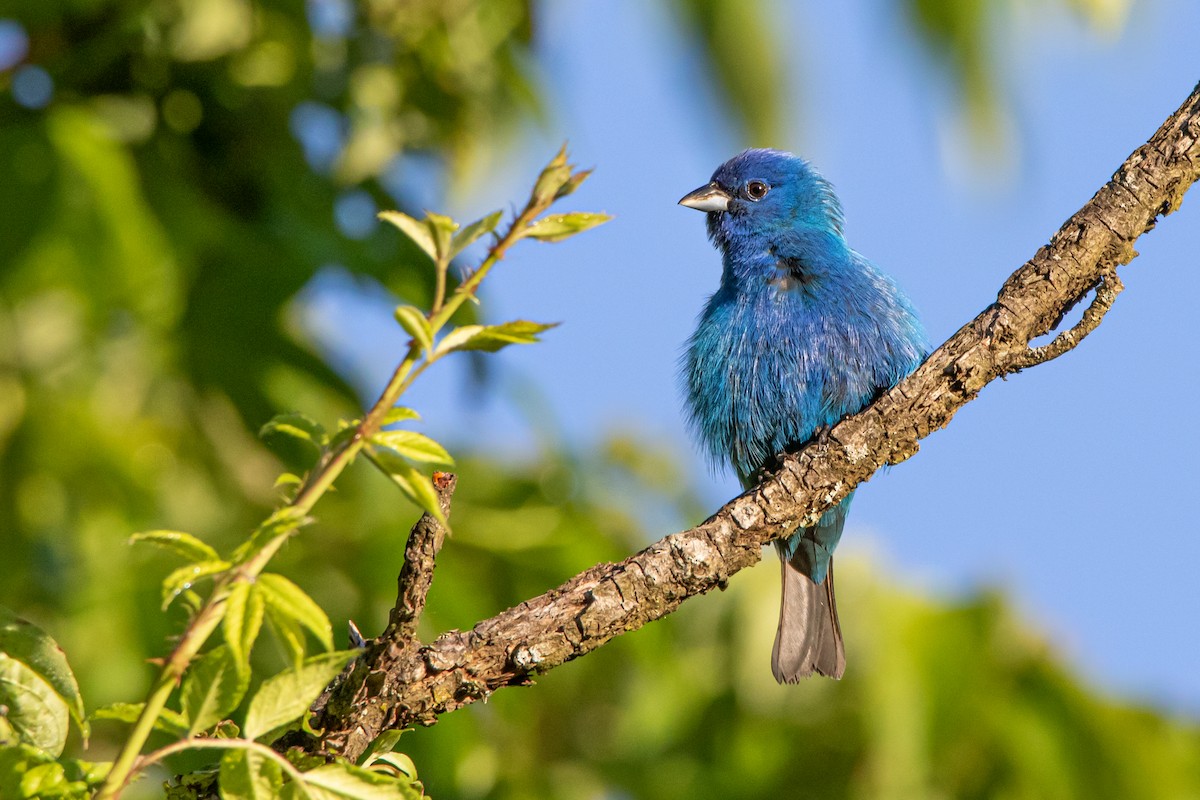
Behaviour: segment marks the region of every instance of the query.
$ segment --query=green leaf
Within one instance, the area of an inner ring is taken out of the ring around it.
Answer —
[[[450,248],[450,258],[455,257],[482,236],[494,231],[502,217],[503,212],[498,210],[468,225],[457,233],[453,238]]]
[[[432,212],[426,211],[425,223],[429,229],[434,240],[438,256],[445,256],[448,261],[452,236],[459,227],[458,223],[449,217]]]
[[[90,734],[83,702],[78,686],[65,654],[51,636],[37,626],[21,618],[5,607],[0,606],[0,652],[29,668],[48,685],[65,703],[71,716],[80,728],[85,744]]]
[[[5,709],[5,718],[22,741],[56,755],[61,754],[68,735],[70,712],[67,703],[59,693],[31,667],[7,655],[0,653],[0,703]]]
[[[414,781],[418,778],[415,764],[409,756],[403,753],[395,752],[388,752],[377,755],[371,762],[368,768],[374,771],[381,771],[397,777],[403,777],[410,781]]]
[[[549,204],[565,184],[571,177],[571,168],[567,161],[567,153],[565,142],[556,155],[541,172],[535,184],[533,195],[535,201],[543,205]]]
[[[367,747],[359,757],[358,762],[359,766],[368,766],[375,759],[385,754],[392,752],[398,743],[403,733],[410,729],[388,729],[379,734]]]
[[[278,762],[259,752],[247,749],[227,750],[221,760],[219,772],[220,795],[223,800],[273,800],[278,797],[282,787],[282,768]]]
[[[155,530],[133,534],[130,538],[130,543],[144,542],[174,551],[190,561],[217,561],[220,557],[216,550],[192,534],[178,531],[166,530]]]
[[[278,614],[289,617],[311,632],[328,652],[333,649],[332,629],[330,621],[324,611],[304,590],[282,575],[271,573],[264,573],[257,578],[257,586],[266,604]]]
[[[429,321],[423,312],[411,305],[401,305],[395,309],[394,316],[403,329],[409,334],[425,353],[430,353],[433,348],[432,342],[433,334]]]
[[[197,581],[224,571],[232,566],[229,562],[221,560],[215,561],[206,561],[185,565],[176,569],[165,578],[162,585],[162,610],[166,610],[181,593],[190,588]]]
[[[610,215],[586,212],[574,212],[566,214],[549,215],[533,222],[523,231],[522,236],[548,242],[558,242],[599,225],[612,219]]]
[[[403,457],[417,462],[450,466],[455,463],[444,447],[427,436],[416,432],[404,430],[392,430],[378,432],[369,439],[373,444],[390,449]]]
[[[326,653],[308,658],[301,664],[264,681],[250,702],[243,730],[245,738],[256,739],[278,728],[291,723],[305,714],[313,702],[330,682],[338,675],[346,664],[362,653],[358,650]]]
[[[312,523],[314,519],[300,509],[286,506],[275,511],[255,530],[250,539],[237,547],[234,552],[234,558],[237,563],[244,563],[258,553],[265,546],[279,536],[293,534],[300,528]]]
[[[304,415],[296,413],[288,413],[275,416],[261,428],[259,433],[260,439],[272,434],[278,434],[287,436],[311,443],[319,449],[324,448],[328,441],[326,431],[321,424]]]
[[[384,211],[377,214],[378,218],[394,225],[435,262],[437,259],[437,250],[434,238],[430,230],[426,225],[399,211]]]
[[[433,354],[436,358],[459,349],[461,345],[483,330],[483,325],[471,324],[457,327],[444,336],[438,343]]]
[[[238,669],[247,675],[250,671],[250,657],[252,649],[260,631],[263,620],[265,603],[258,586],[247,581],[238,581],[232,588],[225,602],[225,613],[222,621],[224,637],[234,662]]]
[[[423,795],[407,777],[398,777],[344,763],[331,763],[303,773],[308,795],[316,800],[419,800]]]
[[[475,350],[494,352],[512,344],[531,344],[539,341],[538,334],[558,326],[558,323],[539,323],[523,320],[517,320],[497,325],[483,327],[456,347],[458,351]]]
[[[577,171],[558,190],[555,195],[556,200],[574,193],[579,187],[592,173],[592,169]]]
[[[194,662],[185,675],[181,692],[183,713],[188,721],[188,734],[193,735],[211,727],[228,716],[239,706],[248,686],[249,676],[241,671],[228,647],[222,645],[213,649]]]
[[[292,473],[283,473],[277,477],[274,483],[274,488],[289,486],[299,486],[303,481],[299,476]]]
[[[141,714],[145,703],[114,703],[96,709],[90,716],[91,721],[117,721],[131,724],[135,723]],[[176,738],[182,738],[188,735],[188,723],[182,714],[172,709],[163,708],[154,724],[154,728]]]
[[[389,449],[369,446],[365,452],[373,463],[395,483],[409,500],[430,514],[448,529],[448,524],[438,502],[438,497],[430,478],[419,471],[408,462]]]
[[[294,618],[280,612],[269,604],[266,608],[267,618],[278,639],[286,651],[291,663],[298,665],[302,662],[306,654],[306,639],[303,629]]]
[[[403,421],[420,419],[419,413],[413,409],[401,406],[394,406],[386,412],[381,424],[385,426]]]

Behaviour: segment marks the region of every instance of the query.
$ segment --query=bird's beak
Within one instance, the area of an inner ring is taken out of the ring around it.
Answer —
[[[711,182],[685,195],[679,202],[680,205],[705,212],[722,212],[728,209],[731,196],[715,182]]]

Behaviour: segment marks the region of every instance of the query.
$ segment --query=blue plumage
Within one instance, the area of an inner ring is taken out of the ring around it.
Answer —
[[[803,160],[785,152],[757,149],[743,152],[718,168],[710,183],[682,198],[681,204],[707,212],[708,234],[724,258],[721,284],[704,309],[683,361],[683,377],[692,427],[712,460],[730,463],[745,486],[751,486],[778,454],[799,446],[846,415],[856,413],[914,369],[927,354],[926,336],[909,301],[890,278],[844,242],[842,209],[830,185]],[[784,683],[815,672],[840,677],[844,668],[844,655],[833,593],[832,554],[840,537],[850,502],[850,496],[814,525],[777,544],[783,563],[783,600],[773,659],[774,675]]]

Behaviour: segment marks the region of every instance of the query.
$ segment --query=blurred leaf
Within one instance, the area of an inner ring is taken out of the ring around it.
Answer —
[[[381,424],[385,426],[408,420],[416,420],[420,419],[420,414],[413,409],[401,406],[393,406],[385,415]]]
[[[70,713],[67,703],[42,676],[29,666],[0,652],[0,704],[5,710],[4,717],[22,741],[46,751],[56,756],[61,754],[67,738]]]
[[[282,770],[280,765],[272,759],[256,751],[245,749],[227,750],[220,760],[219,783],[222,800],[272,800],[278,797],[282,788]]]
[[[130,538],[130,543],[146,542],[175,552],[190,561],[219,561],[220,557],[217,551],[194,535],[178,531],[157,530],[145,532],[135,533]]]
[[[226,561],[207,561],[189,564],[178,568],[170,573],[162,582],[161,594],[162,598],[162,610],[166,610],[181,593],[193,586],[195,582],[225,571],[231,568],[232,564]]]
[[[672,0],[699,41],[699,54],[709,62],[711,74],[721,91],[720,107],[732,109],[751,144],[768,147],[785,137],[784,121],[789,117],[788,98],[796,95],[789,81],[782,36],[784,30],[775,20],[774,7],[767,3],[741,0]]]
[[[423,312],[413,306],[407,305],[397,306],[394,312],[395,319],[408,334],[412,337],[426,355],[432,351],[432,341],[433,333],[428,319]]]
[[[378,214],[379,218],[394,225],[426,254],[433,261],[437,261],[437,246],[429,227],[402,212],[396,211],[383,211]]]
[[[239,705],[248,687],[249,674],[240,669],[229,648],[223,645],[210,650],[194,662],[184,676],[181,692],[183,715],[188,721],[188,735],[194,735],[211,727],[231,714]]]
[[[113,703],[96,709],[89,717],[94,721],[118,721],[133,725],[137,721],[144,707],[144,703]],[[157,717],[154,724],[155,729],[163,732],[174,738],[182,738],[187,736],[189,728],[187,719],[180,713],[169,708],[164,708]]]
[[[453,238],[450,248],[450,257],[454,258],[479,238],[494,231],[503,216],[503,211],[496,211],[461,229]]]
[[[324,426],[302,414],[294,413],[278,414],[262,427],[259,435],[264,438],[272,434],[280,434],[311,443],[320,450],[327,444],[327,435]]]
[[[521,236],[548,242],[558,242],[599,225],[612,219],[610,215],[586,212],[571,212],[573,213],[549,215],[535,221],[524,230]]]
[[[461,342],[454,346],[453,350],[475,350],[495,352],[511,344],[531,344],[539,341],[538,334],[558,326],[558,323],[537,323],[525,320],[517,320],[497,325],[480,326]]]
[[[574,193],[579,187],[592,173],[593,169],[588,169],[575,172],[559,189],[556,193],[555,198],[556,200]]]
[[[435,243],[437,257],[449,256],[452,236],[459,226],[454,220],[446,216],[426,211],[426,224]]]
[[[404,430],[387,430],[378,433],[371,437],[371,443],[379,447],[388,448],[403,457],[417,462],[451,466],[455,463],[443,446],[425,435],[416,432]]]
[[[76,680],[64,652],[50,636],[38,627],[14,614],[11,610],[0,605],[0,653],[21,664],[43,681],[58,695],[79,727],[85,744],[90,734],[83,702]]]
[[[297,720],[308,711],[309,707],[322,691],[341,671],[345,665],[359,655],[359,651],[338,651],[310,657],[297,667],[285,671],[264,681],[250,702],[243,731],[245,738],[254,739]]]
[[[258,583],[252,583],[248,581],[237,581],[233,586],[225,602],[225,611],[222,621],[224,637],[232,659],[238,670],[247,675],[250,671],[250,656],[263,622],[265,602]]]
[[[459,349],[464,343],[483,330],[484,326],[475,324],[463,325],[455,328],[440,339],[434,351],[434,355],[439,357]]]
[[[332,631],[331,623],[322,608],[302,589],[284,576],[272,573],[262,573],[257,580],[257,587],[267,605],[279,616],[288,617],[311,632],[326,650],[333,650]]]

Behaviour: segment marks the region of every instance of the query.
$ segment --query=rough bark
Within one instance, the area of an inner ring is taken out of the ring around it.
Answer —
[[[996,300],[949,339],[911,376],[864,411],[838,424],[823,442],[812,443],[784,460],[779,471],[754,489],[738,497],[696,528],[668,536],[620,563],[596,565],[553,590],[481,622],[468,632],[451,631],[419,649],[387,637],[373,643],[315,723],[325,734],[309,746],[354,758],[385,728],[434,723],[439,715],[486,697],[500,687],[529,683],[531,676],[585,654],[617,636],[670,614],[686,599],[721,586],[735,573],[760,561],[762,546],[814,520],[882,466],[902,462],[917,452],[919,440],[947,424],[955,412],[992,380],[1052,358],[1074,347],[1097,324],[1121,287],[1115,269],[1134,258],[1133,242],[1179,204],[1186,189],[1200,177],[1200,85],[1178,111],[1124,163],[1109,182],[1003,285]],[[1028,343],[1052,330],[1075,304],[1095,289],[1097,295],[1082,322],[1044,347],[1031,349]]]

